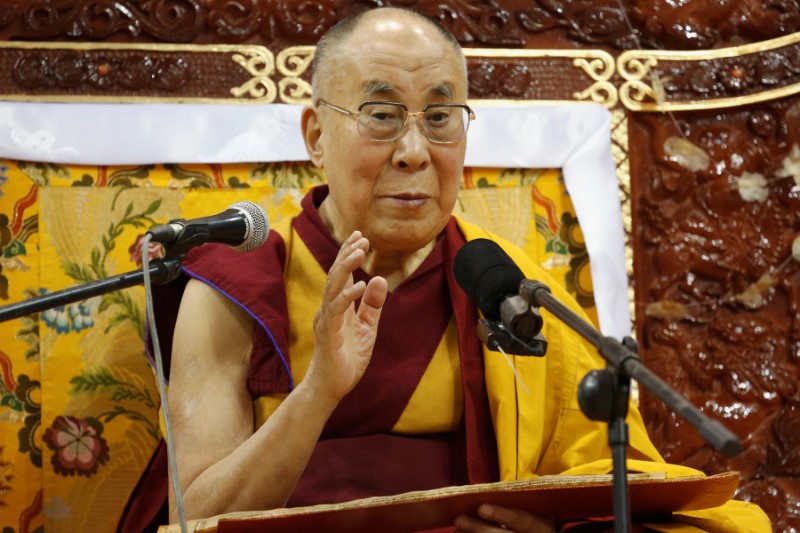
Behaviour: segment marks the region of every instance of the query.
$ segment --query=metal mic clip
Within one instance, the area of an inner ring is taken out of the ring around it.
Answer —
[[[519,295],[515,295],[505,298],[500,307],[500,315],[503,325],[516,337],[524,342],[530,339],[534,339],[540,332],[543,326],[543,320],[538,309],[532,306],[526,299]]]
[[[477,332],[479,338],[491,351],[502,351],[509,354],[525,356],[527,355],[540,357],[546,354],[547,346],[547,342],[543,335],[539,333],[530,339],[524,340],[518,338],[504,326],[502,322],[495,322],[484,319],[480,319],[478,323]]]

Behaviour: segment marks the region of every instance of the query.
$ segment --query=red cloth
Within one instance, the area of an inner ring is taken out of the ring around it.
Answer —
[[[167,476],[167,456],[165,442],[161,441],[157,447],[150,461],[127,503],[117,527],[117,533],[143,533],[156,532],[159,526],[169,523],[167,500],[168,481]]]

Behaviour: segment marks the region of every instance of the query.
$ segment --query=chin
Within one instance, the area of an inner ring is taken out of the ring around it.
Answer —
[[[441,227],[433,228],[400,227],[396,228],[391,231],[383,231],[376,235],[376,247],[378,240],[381,244],[380,248],[389,251],[413,252],[424,247],[437,238],[446,224],[442,224]],[[370,239],[370,243],[374,242]]]

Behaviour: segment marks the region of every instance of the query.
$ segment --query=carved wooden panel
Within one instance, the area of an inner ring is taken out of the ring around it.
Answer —
[[[266,47],[253,45],[149,45],[98,43],[34,43],[0,42],[0,72],[9,72],[9,76],[0,77],[0,100],[93,101],[231,101],[240,103],[305,102],[311,98],[311,67],[315,46],[290,46],[275,54]],[[598,50],[515,50],[467,49],[472,99],[498,99],[524,101],[588,101],[612,107],[617,104],[617,88],[610,82],[615,70],[615,59],[606,52]]]
[[[3,98],[19,100],[102,100],[125,101],[131,99],[163,99],[202,100],[231,98],[231,88],[238,88],[245,93],[247,84],[256,86],[246,67],[254,71],[270,62],[262,47],[238,47],[234,50],[166,46],[156,49],[149,47],[132,49],[131,45],[91,45],[39,44],[35,45],[0,43],[0,69],[11,76],[0,76],[0,94]],[[217,60],[219,55],[224,55],[224,61]],[[239,58],[239,65],[231,58]]]
[[[631,180],[622,189],[632,241],[637,325],[645,362],[707,412],[735,431],[745,442],[744,454],[727,462],[707,448],[696,433],[643,392],[642,409],[655,443],[668,459],[713,472],[736,468],[743,473],[739,497],[758,502],[772,516],[775,531],[800,531],[800,393],[797,389],[800,354],[798,237],[800,227],[800,99],[800,4],[795,0],[486,0],[478,3],[466,0],[6,0],[0,4],[0,99],[151,101],[303,102],[310,96],[310,62],[318,37],[341,18],[376,5],[410,6],[441,21],[467,49],[472,100],[594,101],[614,110],[614,155],[622,175],[629,164]]]
[[[624,106],[633,110],[657,110],[661,111],[725,107],[772,100],[800,92],[800,38],[795,34],[771,40],[724,50],[711,50],[703,52],[629,51],[621,54],[618,60],[619,73],[625,81],[620,88],[620,96]]]
[[[315,43],[323,32],[338,20],[358,11],[379,5],[390,5],[410,7],[436,18],[466,46],[513,48],[574,48],[698,50],[724,47],[769,39],[800,31],[800,8],[795,0],[744,0],[733,2],[702,0],[671,1],[666,0],[489,0],[482,2],[463,0],[315,0],[118,0],[114,2],[95,0],[5,0],[0,7],[0,40],[60,40],[192,43],[248,43],[265,45],[274,51],[290,45]]]
[[[720,420],[743,440],[744,453],[728,461],[708,447],[693,428],[667,411],[659,401],[642,391],[642,411],[654,442],[669,461],[690,465],[710,473],[738,469],[743,477],[737,497],[757,502],[769,513],[776,531],[793,531],[800,528],[799,427],[795,421],[800,392],[797,387],[800,355],[800,85],[800,33],[728,49],[700,51],[625,51],[618,58],[619,100],[629,111],[629,137],[632,207],[636,322],[646,364],[709,415]]]
[[[643,391],[642,408],[650,433],[667,459],[714,473],[730,469],[741,470],[743,481],[738,496],[754,500],[770,509],[780,532],[800,527],[796,510],[800,489],[800,433],[798,403],[798,385],[800,353],[800,257],[800,99],[792,98],[731,110],[723,114],[711,110],[677,114],[673,117],[657,114],[631,115],[631,170],[633,177],[634,265],[639,336],[647,365],[711,416],[720,420],[743,440],[745,453],[727,461],[707,447],[694,430],[665,410],[662,404]]]

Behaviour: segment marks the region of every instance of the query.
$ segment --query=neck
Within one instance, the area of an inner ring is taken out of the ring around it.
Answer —
[[[372,276],[380,276],[386,279],[390,291],[395,289],[402,282],[414,273],[435,247],[435,240],[412,252],[382,252],[373,248],[367,253],[362,269]]]
[[[380,243],[370,240],[370,248],[361,267],[367,273],[371,276],[380,276],[386,279],[389,291],[393,290],[412,274],[428,256],[434,248],[436,241],[434,240],[421,247],[411,251],[401,250],[395,250],[382,246],[385,243]],[[342,228],[341,225],[335,223],[336,218],[331,211],[330,202],[323,201],[319,208],[320,217],[331,233],[335,241],[340,244],[344,242],[356,228]]]

